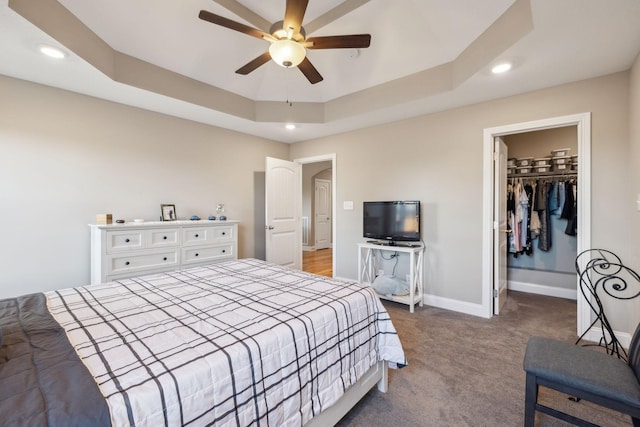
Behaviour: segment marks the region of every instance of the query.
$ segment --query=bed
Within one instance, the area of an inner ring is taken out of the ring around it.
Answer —
[[[386,368],[407,365],[398,336],[384,307],[371,287],[301,272],[253,259],[244,259],[83,287],[72,288],[0,300],[0,326],[2,345],[0,352],[0,417],[5,425],[114,425],[163,426],[188,425],[272,426],[333,425],[373,386],[386,390]]]

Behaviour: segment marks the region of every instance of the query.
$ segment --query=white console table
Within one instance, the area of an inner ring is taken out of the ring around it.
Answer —
[[[409,305],[410,312],[413,313],[415,305],[423,306],[423,261],[424,247],[422,244],[413,246],[393,246],[371,243],[358,243],[358,282],[372,284],[376,277],[378,272],[377,259],[375,255],[376,251],[406,253],[409,257],[409,295],[384,295],[378,294],[380,298]]]

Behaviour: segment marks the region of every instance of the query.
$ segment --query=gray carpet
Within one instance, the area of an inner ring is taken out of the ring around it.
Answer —
[[[369,392],[357,406],[339,422],[339,427],[374,426],[523,426],[525,376],[522,363],[527,340],[534,335],[551,337],[571,342],[576,341],[576,301],[516,292],[510,292],[507,304],[502,314],[489,320],[426,306],[411,314],[406,306],[390,302],[384,302],[399,333],[409,365],[399,370],[389,370],[389,393],[381,393],[375,389]],[[569,400],[565,395],[541,387],[540,398],[548,404],[587,419],[601,426],[632,426],[630,418],[582,401],[578,403]],[[569,425],[537,412],[536,426],[564,426]]]

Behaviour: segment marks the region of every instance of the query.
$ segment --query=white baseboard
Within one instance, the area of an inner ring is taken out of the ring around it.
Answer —
[[[486,318],[486,313],[481,304],[476,304],[433,295],[425,294],[423,298],[424,304],[434,307],[463,313]]]
[[[585,335],[583,339],[589,341],[595,342],[599,342],[602,335],[602,330],[597,326],[593,326]],[[614,331],[616,337],[624,348],[628,350],[630,343],[632,337],[630,333],[622,332],[618,331]],[[605,333],[608,339],[610,338],[608,334],[605,329]]]
[[[577,289],[568,289],[536,284],[512,281],[508,281],[507,289],[509,290],[518,291],[549,296],[568,299],[577,300]]]

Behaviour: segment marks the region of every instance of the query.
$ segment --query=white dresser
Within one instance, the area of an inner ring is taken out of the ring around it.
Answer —
[[[192,221],[150,222],[101,225],[91,225],[91,284],[98,284],[118,279],[143,275],[158,272],[177,270],[183,268],[237,258],[237,233],[238,221],[217,221],[199,220]]]

